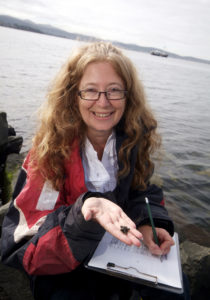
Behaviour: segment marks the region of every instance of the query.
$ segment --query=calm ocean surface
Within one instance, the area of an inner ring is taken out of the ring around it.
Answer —
[[[148,99],[159,121],[159,125],[163,140],[163,156],[161,164],[157,168],[158,179],[164,190],[170,212],[177,223],[181,224],[186,227],[191,225],[210,233],[210,108],[210,65],[169,58],[162,58],[139,52],[125,51],[135,64],[143,81]],[[7,111],[8,121],[16,130],[17,134],[24,137],[23,153],[30,148],[30,142],[36,126],[36,111],[45,98],[48,87],[55,75],[72,51],[80,42],[18,30],[0,27],[0,110]]]

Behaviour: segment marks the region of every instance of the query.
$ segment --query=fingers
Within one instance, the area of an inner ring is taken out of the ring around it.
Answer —
[[[139,228],[143,234],[144,239],[144,243],[146,244],[152,254],[157,255],[164,255],[168,253],[173,245],[174,245],[174,242],[172,238],[168,232],[165,229],[161,228],[156,228],[157,235],[158,237],[159,245],[155,244],[154,237],[153,239],[153,234],[151,226],[145,225],[140,228]]]
[[[106,199],[101,198],[97,198],[91,197],[86,200],[82,208],[82,212],[85,220],[88,221],[92,219],[99,223],[103,228],[109,232],[114,236],[123,242],[129,245],[133,245],[140,246],[140,239],[142,238],[142,234],[137,230],[135,224],[123,211],[119,206],[112,202]],[[129,228],[128,232],[121,232],[121,226]]]
[[[150,245],[148,247],[151,253],[155,255],[164,255],[169,253],[172,245],[170,242],[165,242],[159,246],[152,241]]]
[[[158,245],[156,244],[155,243],[153,239],[151,239],[147,242],[145,242],[145,238],[144,237],[144,241],[149,249],[150,252],[155,255],[161,255],[163,254],[162,251]]]
[[[130,228],[128,232],[127,233],[121,230],[121,226],[122,226],[121,224],[119,229],[119,226],[117,229],[120,235],[119,239],[129,245],[134,245],[138,247],[141,245],[140,240],[141,238],[142,240],[142,234],[135,228]],[[125,226],[124,224],[123,226]]]
[[[121,231],[121,226],[120,222],[114,223],[111,222],[106,224],[106,228],[105,229],[118,239],[128,245],[134,245],[138,247],[141,245],[140,240],[142,237],[141,233],[137,230],[134,228],[130,228],[130,230],[126,234]],[[129,224],[123,223],[124,225],[122,226],[125,226],[129,228],[128,225]]]
[[[136,225],[135,224],[123,211],[122,209],[120,212],[120,218],[122,219],[127,223],[128,223],[130,228],[135,228],[136,230]]]
[[[88,209],[87,207],[87,209],[83,211],[83,215],[85,220],[87,221],[91,220],[93,216],[92,213],[91,209]]]
[[[100,200],[99,198],[89,197],[84,203],[81,209],[81,211],[83,215],[85,220],[88,221],[94,218],[97,213],[100,212]]]
[[[157,229],[157,231],[159,242],[159,247],[153,245],[153,252],[151,253],[158,255],[163,255],[168,254],[171,248],[174,244],[174,242],[172,238],[169,234],[168,232],[163,229]]]
[[[170,251],[172,245],[167,243],[168,244],[164,243],[164,245],[161,245],[160,248],[162,252],[162,255],[168,254]]]
[[[160,243],[160,248],[162,252],[163,255],[167,254],[168,253],[169,253],[171,246],[173,246],[175,244],[174,241],[168,233],[167,231],[163,237],[162,237],[160,232],[160,239],[159,237]]]
[[[128,237],[130,240],[132,245],[134,245],[138,247],[142,245],[141,244],[140,240],[143,238],[141,233],[137,230],[135,230],[135,232],[131,234],[129,231],[128,236]]]
[[[136,228],[136,226],[134,222],[120,209],[120,211],[117,219],[113,219],[111,226],[110,230],[111,229],[110,233],[113,235],[114,235],[123,242],[129,245],[133,245],[140,246],[140,239],[142,239],[142,235]],[[126,230],[122,230],[122,227],[128,229]]]

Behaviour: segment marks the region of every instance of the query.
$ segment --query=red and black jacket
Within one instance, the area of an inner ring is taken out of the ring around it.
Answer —
[[[88,191],[85,185],[84,172],[78,143],[76,143],[71,155],[71,159],[66,163],[65,168],[66,173],[65,186],[59,193],[54,190],[45,182],[44,182],[40,174],[32,175],[29,163],[30,153],[25,160],[18,179],[14,193],[14,199],[11,204],[3,223],[2,230],[1,250],[2,262],[10,266],[23,269],[30,275],[37,275],[58,274],[70,272],[83,262],[95,248],[104,234],[104,230],[99,224],[94,221],[85,221],[81,212],[81,208],[86,198],[94,194]],[[172,236],[174,231],[173,224],[164,206],[163,194],[161,189],[154,185],[149,184],[145,191],[132,190],[131,186],[138,149],[136,145],[131,151],[130,164],[130,171],[128,175],[120,180],[117,186],[113,192],[109,192],[99,195],[118,204],[138,226],[149,223],[149,218],[145,202],[145,197],[149,198],[155,226],[165,228]],[[116,138],[116,142],[117,154],[125,137],[117,133]],[[118,161],[119,167],[122,167],[120,161]]]

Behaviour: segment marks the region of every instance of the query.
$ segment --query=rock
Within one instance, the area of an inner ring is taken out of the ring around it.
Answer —
[[[3,300],[11,300],[11,299],[2,287],[0,285],[0,299]]]
[[[0,146],[3,147],[7,142],[8,137],[8,133],[9,129],[8,130],[7,116],[5,112],[0,112],[0,135],[1,139]]]
[[[8,124],[7,119],[7,114],[4,112],[0,112],[0,150],[1,148],[0,152],[2,156],[5,153],[7,155],[11,153],[19,153],[22,145],[23,139],[22,137],[18,136],[16,136],[16,133],[14,128]]]
[[[0,205],[4,204],[8,201],[7,188],[8,190],[7,183],[8,185],[7,178],[5,175],[5,168],[7,157],[9,154],[14,153],[19,153],[21,149],[23,141],[23,138],[19,136],[16,136],[16,133],[14,129],[9,125],[8,124],[7,120],[7,116],[5,112],[0,112]]]
[[[19,154],[23,142],[23,138],[19,136],[8,136],[8,140],[6,149],[6,153],[7,155],[12,153],[16,153]]]
[[[11,268],[2,264],[1,259],[0,260],[0,300],[33,300],[33,297],[30,289],[29,280],[25,274],[17,269]],[[8,203],[0,207],[0,228],[1,228],[3,220],[4,217],[9,207],[10,203]]]
[[[177,232],[179,232],[179,235],[183,237],[182,238],[183,241],[188,240],[196,244],[206,247],[210,248],[210,232],[199,226],[195,224],[191,224],[189,223],[185,225],[180,227],[181,228],[177,228]]]
[[[16,184],[19,173],[24,160],[26,156],[27,152],[22,152],[19,154],[13,153],[9,155],[8,155],[6,163],[6,172],[7,172],[12,175],[11,190],[14,191],[15,184]]]
[[[22,137],[16,135],[15,129],[7,124],[7,116],[5,112],[0,112],[0,201],[4,204],[5,202],[4,196],[5,194],[5,182],[6,178],[5,173],[7,161],[7,157],[13,154],[13,163],[11,168],[10,173],[14,174],[17,170],[19,159],[22,163],[23,157],[17,158],[18,154],[20,151],[22,145],[23,139]],[[8,267],[4,265],[0,261],[0,300],[33,300],[32,294],[29,287],[29,281],[24,273],[12,268]],[[8,203],[0,207],[0,237],[3,219],[9,207],[10,203]],[[17,161],[16,165],[14,162],[14,154]]]
[[[10,203],[9,201],[8,203],[0,207],[0,238],[1,236],[1,230],[4,217],[8,210]],[[0,299],[1,300],[1,297]]]
[[[13,268],[8,267],[0,263],[0,300],[32,300],[34,299],[31,292],[29,284],[29,280],[24,273],[20,272],[20,271]]]
[[[182,265],[184,273],[187,275],[190,283],[190,287],[192,298],[192,300],[210,300],[210,248],[199,245],[188,240],[187,240],[180,244],[180,249]]]

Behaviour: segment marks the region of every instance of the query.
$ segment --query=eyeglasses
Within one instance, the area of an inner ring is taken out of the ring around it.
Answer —
[[[87,90],[82,90],[78,92],[78,96],[79,95],[81,99],[89,101],[95,101],[99,100],[101,94],[105,94],[107,100],[119,100],[124,99],[127,93],[127,91],[123,90],[114,89],[109,91],[99,91],[91,89],[85,89]]]

